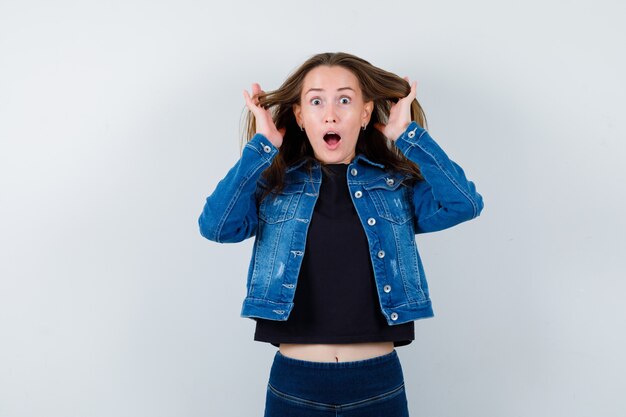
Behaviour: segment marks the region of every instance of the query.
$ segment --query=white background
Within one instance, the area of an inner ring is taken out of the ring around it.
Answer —
[[[276,89],[292,70],[314,53],[344,50],[383,68],[418,81],[418,99],[425,109],[431,134],[475,183],[486,204],[481,217],[448,230],[417,237],[434,304],[435,318],[416,321],[416,341],[399,349],[412,417],[621,416],[626,415],[625,256],[624,252],[626,67],[624,50],[626,5],[621,1],[404,1],[228,2],[216,5],[206,1],[0,1],[0,417],[261,416],[274,346],[253,341],[254,321],[239,317],[252,241],[221,245],[201,238],[196,223],[206,197],[239,157],[243,90],[258,81],[265,90]]]

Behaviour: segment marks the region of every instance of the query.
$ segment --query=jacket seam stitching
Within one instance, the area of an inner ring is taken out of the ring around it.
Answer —
[[[428,155],[435,161],[438,168],[459,191],[470,203],[473,209],[473,217],[476,217],[477,205],[474,201],[464,189],[459,184],[454,177],[450,176],[448,172],[442,167],[439,161],[436,156],[427,150],[419,144],[416,145]]]
[[[231,214],[232,210],[240,196],[242,190],[252,176],[260,167],[264,165],[266,161],[263,158],[260,162],[248,175],[244,176],[244,180],[239,185],[236,191],[224,212],[224,214],[216,229],[216,237],[218,241],[221,240],[220,237],[222,230],[227,218]],[[253,146],[249,146],[251,147],[256,150]]]

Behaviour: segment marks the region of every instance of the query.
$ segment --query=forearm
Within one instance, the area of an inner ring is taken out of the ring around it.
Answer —
[[[202,212],[198,220],[201,235],[210,240],[224,243],[241,241],[255,234],[258,221],[255,200],[255,194],[257,187],[257,182],[262,173],[271,163],[278,151],[264,135],[256,134],[245,146],[240,159],[228,172],[224,178],[220,180],[215,189],[207,198]]]
[[[406,157],[417,164],[425,180],[416,183],[413,190],[414,194],[413,198],[416,210],[417,223],[419,228],[418,233],[439,230],[446,228],[478,216],[483,208],[483,198],[476,190],[475,184],[467,179],[463,169],[448,157],[441,147],[436,143],[429,133],[415,122],[411,122],[407,129],[396,139],[395,144]]]

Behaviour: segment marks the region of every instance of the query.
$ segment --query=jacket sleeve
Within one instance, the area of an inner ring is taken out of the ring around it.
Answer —
[[[257,133],[245,146],[238,161],[218,183],[214,191],[207,198],[202,212],[198,220],[200,234],[209,240],[221,243],[233,243],[242,241],[255,235],[258,223],[257,210],[257,182],[264,170],[269,167],[278,150],[264,135]]]
[[[403,134],[394,143],[407,158],[418,165],[425,180],[416,182],[413,188],[413,200],[415,211],[416,233],[424,233],[437,231],[445,229],[478,216],[483,208],[483,198],[476,190],[475,184],[467,179],[463,170],[460,166],[450,159],[424,128],[412,121]]]

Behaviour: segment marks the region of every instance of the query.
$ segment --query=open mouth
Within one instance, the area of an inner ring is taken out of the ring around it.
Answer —
[[[336,146],[339,142],[341,139],[340,135],[339,135],[335,133],[331,132],[326,134],[325,134],[323,138],[324,140],[331,148]]]

